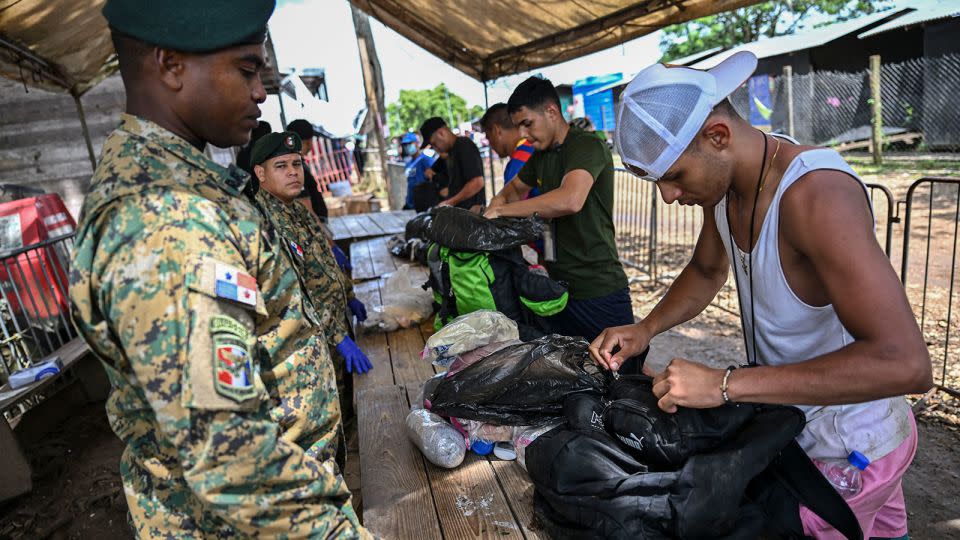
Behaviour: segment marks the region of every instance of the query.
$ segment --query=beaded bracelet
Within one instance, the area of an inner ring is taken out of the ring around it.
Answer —
[[[723,399],[725,403],[732,403],[728,395],[728,384],[729,378],[731,374],[737,367],[732,365],[727,367],[723,378],[722,383],[720,388]]]

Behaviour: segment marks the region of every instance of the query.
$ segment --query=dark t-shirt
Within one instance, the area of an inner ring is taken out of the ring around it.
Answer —
[[[318,185],[308,166],[304,162],[304,188],[298,198],[309,198],[313,209],[314,213],[323,220],[328,219],[328,210],[322,195],[319,190]]]
[[[613,176],[614,169],[611,153],[606,143],[594,134],[572,126],[563,143],[554,149],[535,152],[518,174],[518,178],[529,186],[537,187],[544,193],[557,189],[568,172],[579,169],[587,171],[595,181],[581,210],[575,214],[554,219],[556,227],[556,262],[546,264],[552,278],[568,282],[571,298],[586,299],[608,295],[627,286],[627,280],[617,253],[612,215],[614,193]]]
[[[476,145],[468,137],[457,137],[455,142],[446,160],[446,165],[449,181],[449,191],[448,196],[452,197],[461,191],[466,183],[478,176],[482,178],[483,174],[483,164],[481,155]],[[457,207],[468,209],[475,205],[485,205],[485,192],[482,188],[478,193],[460,202]]]

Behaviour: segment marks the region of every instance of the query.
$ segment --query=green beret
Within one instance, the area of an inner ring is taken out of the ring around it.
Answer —
[[[299,154],[302,142],[300,138],[296,133],[286,131],[281,133],[271,133],[259,139],[254,145],[251,151],[250,165],[260,165],[271,158],[292,153]]]
[[[141,0],[107,0],[102,12],[112,30],[155,46],[196,53],[210,52],[238,45],[264,43],[267,22],[275,8],[275,0],[169,0],[145,2]]]

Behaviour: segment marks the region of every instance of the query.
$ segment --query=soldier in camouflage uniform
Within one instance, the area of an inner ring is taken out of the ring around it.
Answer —
[[[365,373],[373,366],[349,335],[350,326],[347,317],[347,306],[362,321],[367,316],[363,304],[354,297],[351,283],[337,265],[319,223],[306,209],[295,201],[303,187],[304,179],[300,137],[294,132],[270,133],[258,141],[251,152],[251,161],[259,186],[256,198],[273,220],[300,273],[305,279],[306,289],[313,303],[322,313],[322,322],[334,359],[342,408],[346,417],[352,409],[352,381],[348,374],[355,372]]]
[[[245,190],[250,178],[237,168],[224,169],[201,152],[206,140],[223,147],[245,143],[266,95],[258,74],[264,65],[263,38],[274,3],[260,0],[181,0],[152,4],[128,0],[109,0],[103,10],[112,30],[128,101],[120,126],[107,139],[81,215],[72,266],[70,293],[77,327],[104,366],[113,387],[106,409],[112,428],[127,445],[119,464],[133,528],[139,538],[332,537],[370,537],[360,526],[336,459],[343,440],[333,370],[316,313],[276,232]]]

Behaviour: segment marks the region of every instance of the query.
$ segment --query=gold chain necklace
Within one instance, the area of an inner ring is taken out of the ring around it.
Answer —
[[[781,139],[774,137],[777,143],[777,144],[769,165],[766,171],[761,178],[757,193],[757,198],[761,192],[762,193],[765,182],[771,171],[781,145]],[[748,255],[752,256],[752,254],[744,254],[737,246],[737,252],[745,275],[749,273],[747,261],[746,259]],[[748,232],[752,236],[753,232],[752,230]]]

